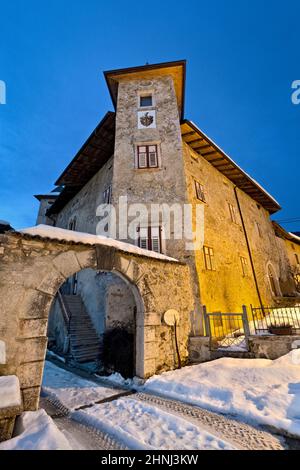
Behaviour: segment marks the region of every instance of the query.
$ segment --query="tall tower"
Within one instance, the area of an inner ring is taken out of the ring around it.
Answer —
[[[144,203],[150,210],[150,204],[166,204],[170,206],[175,203],[182,205],[186,202],[186,188],[180,122],[183,115],[185,74],[185,61],[172,62],[124,69],[105,72],[105,76],[116,111],[116,129],[112,189],[112,203],[118,207],[120,197],[127,196],[128,204]],[[180,257],[184,250],[182,240],[164,239],[164,220],[155,221],[143,220],[139,228],[140,246],[157,251],[161,250],[171,256]]]

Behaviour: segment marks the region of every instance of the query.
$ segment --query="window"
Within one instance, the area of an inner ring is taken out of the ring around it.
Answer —
[[[296,264],[298,264],[296,265],[300,264],[299,258],[298,254],[295,253]]]
[[[242,269],[243,277],[247,277],[248,275],[248,262],[246,258],[244,257],[240,257]]]
[[[151,107],[153,102],[152,97],[152,95],[148,95],[146,96],[140,96],[140,107]]]
[[[206,202],[204,188],[204,186],[197,181],[195,181],[195,187],[196,195],[197,199],[203,201],[201,202]]]
[[[162,249],[161,236],[161,227],[141,227],[137,230],[139,231],[138,246],[141,248],[157,252],[157,253],[161,253]]]
[[[111,202],[112,188],[111,184],[103,193],[103,202],[106,204],[110,204]]]
[[[204,253],[204,257],[206,270],[211,270],[209,271],[215,270],[214,257],[214,252],[213,248],[205,246],[203,247]]]
[[[258,222],[254,223],[256,224],[256,226],[259,237],[262,237],[262,233],[260,224]]]
[[[229,210],[230,214],[231,220],[233,223],[237,223],[237,218],[236,207],[234,206],[230,203],[228,203]]]
[[[139,169],[148,168],[157,168],[158,166],[158,158],[157,145],[142,145],[144,146],[139,146],[137,147],[138,167]]]
[[[75,217],[69,221],[69,230],[74,231],[76,231],[76,217]]]

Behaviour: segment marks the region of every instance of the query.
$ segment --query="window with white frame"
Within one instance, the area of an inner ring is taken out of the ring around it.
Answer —
[[[139,169],[152,168],[158,168],[158,147],[155,143],[154,145],[138,145],[137,148],[137,166]]]
[[[204,254],[205,266],[206,270],[212,271],[215,270],[214,251],[212,247],[204,246],[203,248]]]
[[[259,237],[262,237],[262,233],[260,224],[257,222],[255,222],[255,223]]]
[[[151,93],[146,94],[148,95],[141,95],[139,98],[139,103],[140,107],[149,107],[153,106],[153,98]]]
[[[157,252],[157,253],[161,253],[162,251],[161,234],[161,227],[139,227],[138,230],[139,234],[138,241],[138,246],[141,248]]]
[[[111,202],[112,188],[111,184],[103,193],[103,202],[106,204],[110,204]]]
[[[233,223],[237,223],[237,215],[236,208],[233,204],[229,203],[228,204],[231,220]]]
[[[241,262],[242,271],[243,277],[247,277],[248,275],[248,263],[247,258],[241,256],[240,258]]]
[[[206,202],[204,187],[200,182],[196,181],[195,182],[195,187],[196,195],[197,199],[203,201],[201,202]]]

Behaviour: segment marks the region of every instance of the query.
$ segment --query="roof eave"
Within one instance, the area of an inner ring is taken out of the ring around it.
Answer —
[[[211,139],[202,131],[198,127],[195,123],[187,119],[181,120],[181,124],[186,124],[190,126],[195,132],[201,135],[204,139],[208,141],[209,145],[215,149],[217,153],[218,152],[237,170],[252,184],[271,202],[272,208],[267,209],[271,215],[282,209],[281,208],[280,204],[258,183],[248,174],[225,152]]]

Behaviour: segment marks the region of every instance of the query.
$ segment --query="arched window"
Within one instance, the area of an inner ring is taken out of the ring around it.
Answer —
[[[270,286],[272,293],[273,296],[279,296],[281,295],[279,291],[278,282],[273,266],[269,263],[268,266],[268,275]]]

